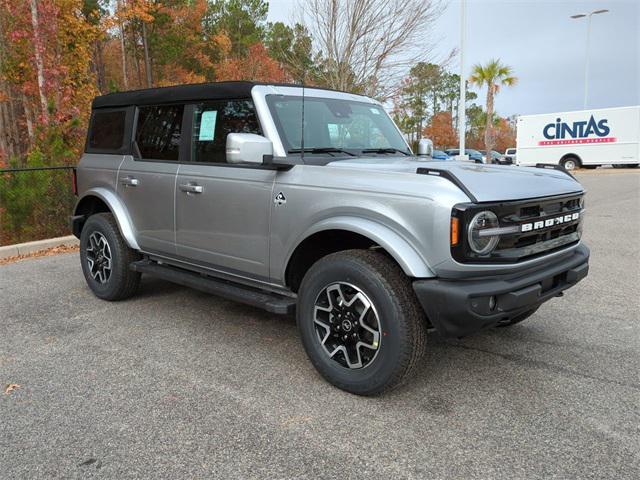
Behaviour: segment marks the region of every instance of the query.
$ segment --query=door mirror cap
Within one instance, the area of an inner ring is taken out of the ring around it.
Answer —
[[[433,153],[433,142],[429,139],[424,138],[419,141],[418,146],[418,156],[421,156],[432,157]]]
[[[241,164],[245,163],[256,164],[263,164],[265,156],[271,157],[273,154],[273,145],[271,141],[260,135],[248,133],[232,133],[227,136],[226,143],[226,157],[227,163],[234,164]]]

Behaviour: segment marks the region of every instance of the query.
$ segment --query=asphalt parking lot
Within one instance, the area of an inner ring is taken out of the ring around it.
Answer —
[[[420,373],[408,385],[380,398],[361,398],[337,390],[321,379],[307,360],[297,335],[295,321],[146,277],[138,297],[118,304],[97,300],[85,285],[76,254],[27,259],[0,268],[0,478],[312,478],[493,478],[640,479],[640,213],[640,171],[600,174],[579,175],[588,190],[585,240],[592,249],[591,275],[567,294],[544,305],[531,319],[510,329],[496,329],[461,340],[445,341],[432,333]],[[21,385],[5,395],[6,384]]]

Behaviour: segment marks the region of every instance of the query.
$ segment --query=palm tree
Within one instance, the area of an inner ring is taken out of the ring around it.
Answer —
[[[518,79],[513,74],[511,67],[505,65],[498,59],[493,59],[485,65],[477,64],[473,66],[471,76],[469,79],[470,83],[481,87],[487,85],[486,110],[486,119],[484,139],[487,156],[493,147],[493,132],[494,100],[495,96],[499,91],[501,86],[512,86],[516,84]]]

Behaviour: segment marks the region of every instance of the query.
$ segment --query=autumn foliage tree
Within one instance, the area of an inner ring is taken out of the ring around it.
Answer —
[[[91,100],[97,93],[95,78],[91,68],[93,46],[99,31],[84,15],[81,0],[32,0],[25,2],[2,1],[0,5],[0,89],[0,111],[2,118],[0,134],[0,161],[13,167],[75,164],[83,146]],[[65,232],[67,226],[61,211],[67,211],[72,207],[73,199],[69,194],[67,173],[35,172],[31,174],[2,175],[0,182],[0,243],[9,238],[13,241],[31,240]]]
[[[432,140],[435,146],[443,148],[452,147],[458,143],[458,137],[456,132],[453,127],[451,112],[445,111],[447,112],[438,112],[432,117],[428,126],[424,129],[423,136]]]
[[[216,78],[221,81],[226,80],[251,80],[267,82],[284,82],[288,80],[287,74],[277,61],[269,57],[267,50],[260,42],[249,47],[247,57],[243,58],[234,57],[226,59],[217,65],[216,72]]]
[[[20,148],[18,154],[40,149],[47,156],[46,161],[50,163],[75,163],[80,150],[85,123],[90,109],[90,102],[97,92],[94,76],[91,71],[92,45],[98,35],[98,29],[83,17],[80,0],[32,0],[25,2],[1,1],[0,9],[2,44],[1,86],[3,90],[4,105],[3,110],[10,110],[14,116],[6,120],[26,128],[29,141]],[[50,150],[55,143],[57,149]],[[55,153],[58,158],[50,158]]]

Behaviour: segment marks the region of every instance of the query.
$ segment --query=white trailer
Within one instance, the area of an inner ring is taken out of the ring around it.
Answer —
[[[525,166],[539,163],[563,165],[568,171],[578,167],[593,168],[603,165],[613,165],[619,167],[637,167],[640,163],[640,106],[598,109],[520,116],[517,123],[517,151],[516,164]]]

